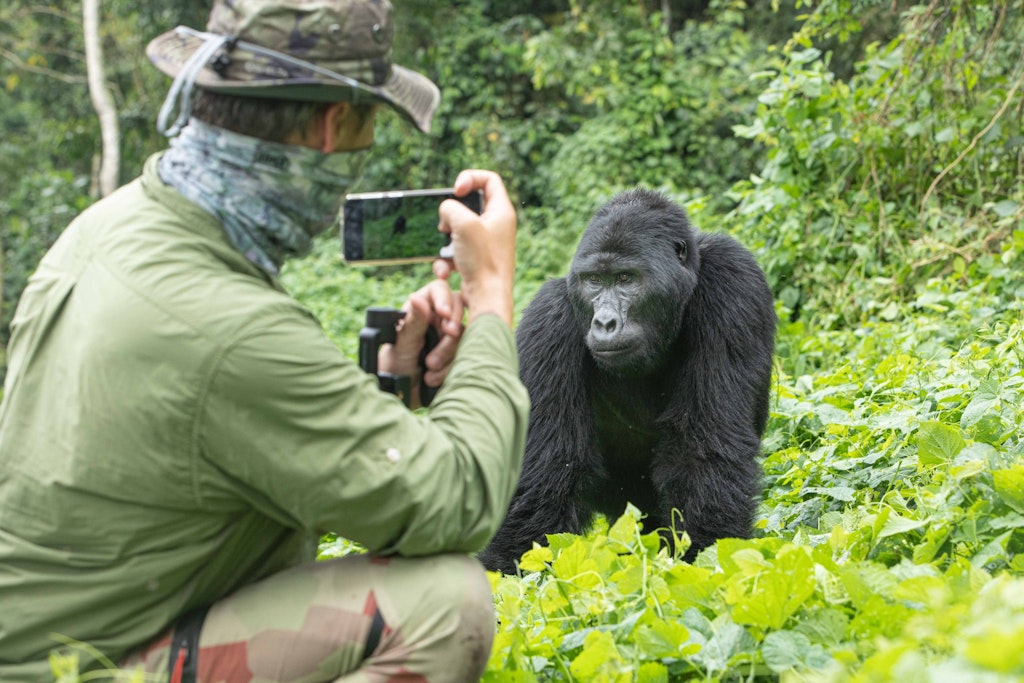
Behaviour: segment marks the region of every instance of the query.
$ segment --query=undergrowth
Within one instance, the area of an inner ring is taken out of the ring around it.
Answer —
[[[793,359],[782,359],[777,375],[776,397],[765,441],[765,492],[755,539],[724,539],[700,554],[692,566],[670,556],[634,507],[585,536],[558,535],[523,556],[520,576],[492,576],[500,625],[486,681],[904,681],[1019,681],[1024,674],[1024,469],[1020,403],[1024,384],[1024,343],[1018,305],[980,292],[944,293],[946,282],[934,281],[920,296],[931,310],[838,333],[783,329],[784,345],[815,350],[827,361],[810,374],[789,374]],[[972,329],[977,304],[989,304],[990,322]]]

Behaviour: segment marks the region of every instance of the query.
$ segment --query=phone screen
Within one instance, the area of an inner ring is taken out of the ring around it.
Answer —
[[[452,188],[439,189],[373,192],[347,195],[344,206],[342,232],[344,257],[346,261],[368,264],[395,264],[427,261],[448,256],[445,249],[450,244],[450,236],[438,231],[438,207],[445,199],[455,198],[479,214],[482,209],[482,196],[477,190],[464,197],[455,197]]]

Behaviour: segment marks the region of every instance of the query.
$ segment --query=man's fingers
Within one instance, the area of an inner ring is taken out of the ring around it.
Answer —
[[[434,276],[440,280],[447,280],[452,272],[454,271],[452,262],[447,259],[435,259],[432,265]]]
[[[442,382],[453,362],[459,341],[456,337],[444,336],[430,353],[426,356],[425,361],[426,368],[425,379],[428,385],[437,386]]]
[[[432,311],[438,316],[444,319],[448,319],[452,316],[454,295],[448,283],[442,279],[431,281],[418,291],[426,296],[428,303],[428,310]]]
[[[492,171],[477,169],[468,169],[460,172],[457,177],[453,186],[457,196],[463,196],[476,189],[482,189],[484,194],[484,214],[497,210],[504,211],[512,207],[505,187],[499,175]]]
[[[425,291],[421,289],[409,296],[403,309],[407,312],[400,324],[399,329],[408,334],[425,334],[431,319],[432,305],[431,300]]]

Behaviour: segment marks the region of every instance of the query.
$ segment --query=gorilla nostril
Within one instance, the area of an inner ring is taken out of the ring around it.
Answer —
[[[595,332],[606,334],[614,333],[617,327],[617,322],[614,318],[610,319],[606,319],[595,317],[593,320],[593,328]]]

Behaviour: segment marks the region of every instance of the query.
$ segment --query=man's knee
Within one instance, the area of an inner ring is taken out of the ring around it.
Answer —
[[[427,571],[428,575],[426,579],[430,594],[427,599],[439,602],[462,604],[466,610],[483,612],[488,615],[488,619],[493,620],[493,597],[485,569],[476,559],[463,555],[453,554],[436,556]]]
[[[477,626],[491,634],[494,626],[493,598],[485,570],[476,559],[460,554],[447,554],[421,558],[397,558],[390,560],[394,565],[384,572],[384,588],[390,602],[399,610],[416,619],[415,615],[437,625],[436,620],[454,621],[461,628]]]
[[[496,624],[491,590],[485,571],[479,561],[464,555],[451,554],[420,558],[395,558],[381,575],[383,582],[373,581],[381,593],[378,597],[381,613],[389,628],[394,626],[393,638],[385,636],[377,653],[387,659],[387,652],[409,648],[415,650],[421,672],[431,671],[434,676],[426,676],[430,680],[478,680],[486,666],[494,635]]]

